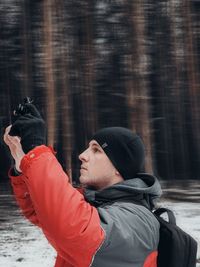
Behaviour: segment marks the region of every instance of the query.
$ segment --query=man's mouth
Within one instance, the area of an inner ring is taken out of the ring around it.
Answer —
[[[87,168],[86,167],[81,165],[81,169],[83,170],[87,170]]]

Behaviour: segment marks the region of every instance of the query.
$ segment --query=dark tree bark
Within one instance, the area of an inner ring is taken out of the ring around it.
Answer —
[[[43,32],[44,36],[43,51],[43,55],[44,73],[45,77],[46,97],[46,112],[47,116],[48,140],[48,144],[53,145],[57,137],[56,134],[56,103],[55,101],[56,97],[55,86],[54,63],[54,44],[53,46],[54,38],[54,30],[54,25],[55,21],[53,21],[55,15],[54,12],[55,8],[55,4],[54,0],[46,0],[48,1],[44,1],[43,8]]]
[[[127,99],[129,115],[129,124],[131,128],[142,136],[146,149],[146,160],[145,167],[146,171],[152,173],[153,169],[153,165],[152,138],[152,131],[150,121],[151,114],[150,99],[148,88],[147,73],[148,65],[146,41],[145,19],[143,6],[136,2],[132,2],[129,7],[128,16],[132,25],[131,44],[131,54],[127,56],[127,61],[126,63],[129,68],[130,77],[127,86]]]
[[[185,51],[186,73],[186,77],[188,89],[188,99],[189,105],[188,114],[188,118],[190,122],[189,128],[190,136],[189,148],[191,157],[190,164],[194,178],[198,177],[200,172],[200,139],[199,135],[200,131],[200,121],[199,117],[200,113],[200,89],[199,91],[200,86],[199,73],[198,56],[197,43],[195,39],[193,18],[191,2],[184,1],[183,16],[184,20],[185,34]]]

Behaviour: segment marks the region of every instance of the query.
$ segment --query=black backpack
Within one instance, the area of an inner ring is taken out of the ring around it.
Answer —
[[[196,265],[197,247],[197,243],[192,237],[177,226],[175,217],[172,211],[168,209],[164,208],[159,208],[153,212],[160,224],[160,237],[158,249],[157,267],[195,267]],[[168,222],[163,219],[160,215],[166,212],[168,215]]]

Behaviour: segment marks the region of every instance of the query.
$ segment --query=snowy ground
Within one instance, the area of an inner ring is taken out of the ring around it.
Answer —
[[[55,252],[43,236],[41,230],[34,226],[25,219],[21,214],[15,203],[13,196],[9,195],[1,195],[0,200],[6,200],[4,207],[1,201],[0,210],[1,210],[0,219],[0,267],[52,267],[54,266],[55,256]],[[7,204],[9,201],[9,207]]]
[[[0,267],[53,267],[55,259],[55,252],[43,236],[40,230],[32,225],[22,217],[19,210],[18,210],[13,197],[11,194],[5,191],[0,193]],[[183,201],[162,199],[160,205],[174,210],[177,220],[177,224],[183,229],[190,233],[198,242],[198,260],[200,257],[200,208],[199,201],[194,202],[190,201],[182,202]],[[200,261],[196,266],[200,267]]]

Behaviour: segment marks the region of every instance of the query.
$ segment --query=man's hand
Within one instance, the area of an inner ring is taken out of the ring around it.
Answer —
[[[26,112],[22,114],[17,114],[16,119],[12,125],[10,131],[9,135],[12,136],[17,136],[21,138],[21,144],[24,152],[27,153],[35,147],[44,144],[46,144],[46,130],[45,123],[36,107],[32,104],[31,103],[27,103],[23,105],[23,107]]]
[[[7,127],[4,134],[4,141],[8,146],[10,150],[11,154],[15,161],[15,167],[17,170],[17,171],[21,172],[20,168],[20,164],[22,159],[25,154],[22,149],[21,143],[20,142],[20,138],[16,136],[10,136],[9,133],[12,126],[13,125],[11,125]]]

